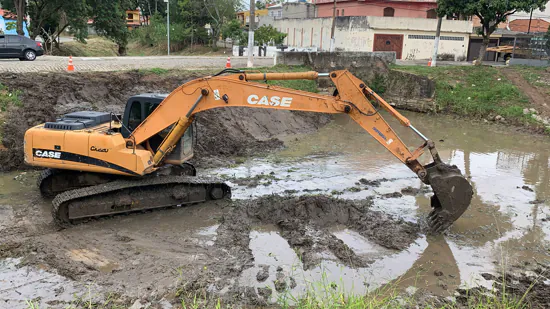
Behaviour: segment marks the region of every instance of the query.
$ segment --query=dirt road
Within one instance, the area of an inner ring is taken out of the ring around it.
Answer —
[[[221,69],[225,68],[227,57],[209,57],[187,56],[148,56],[146,57],[73,57],[73,63],[77,72],[104,71],[116,71],[138,69],[149,69],[153,68],[170,69],[195,70],[209,68]],[[0,72],[24,73],[31,72],[61,72],[66,71],[68,62],[68,57],[54,56],[43,56],[32,62],[20,61],[17,59],[0,59]],[[268,67],[273,65],[273,58],[261,57],[257,57],[254,62],[256,67]],[[231,62],[233,67],[246,67],[247,57],[231,57]]]

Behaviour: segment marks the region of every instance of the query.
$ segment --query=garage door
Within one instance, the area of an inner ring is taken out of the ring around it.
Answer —
[[[396,59],[401,59],[402,55],[403,43],[403,35],[379,34],[374,34],[374,42],[373,51],[396,51]]]

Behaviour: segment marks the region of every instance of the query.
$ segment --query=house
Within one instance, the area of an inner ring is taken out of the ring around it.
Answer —
[[[510,22],[509,25],[510,30],[520,32],[539,33],[543,33],[547,32],[550,26],[550,14],[548,18],[533,18],[532,20],[526,19],[515,19]]]
[[[139,8],[135,10],[127,10],[126,13],[126,22],[128,30],[132,30],[140,26],[141,26],[140,12]]]
[[[367,16],[340,16],[335,19],[335,51],[361,51],[365,52],[378,51],[395,51],[397,59],[415,60],[422,59],[429,59],[432,55],[437,19],[401,17]],[[280,31],[287,34],[284,44],[288,46],[288,50],[307,48],[313,50],[328,51],[330,47],[332,23],[332,17],[300,18],[302,19],[290,18],[276,19],[270,24]],[[466,58],[470,36],[473,30],[472,21],[464,20],[446,20],[442,25],[439,49],[439,54],[447,54],[456,60],[462,60]]]
[[[437,0],[336,0],[336,16],[369,16],[392,17],[427,18],[434,19],[437,17],[436,11],[437,5]],[[317,17],[333,17],[334,0],[314,0],[317,7]]]
[[[126,20],[126,25],[128,30],[132,30],[143,25],[148,24],[148,20],[143,17],[139,8],[138,8],[134,10],[128,10],[125,12]],[[88,25],[88,33],[93,35],[97,34],[96,33],[95,29],[93,29],[93,19],[89,19],[87,23]],[[143,22],[146,21],[146,23]]]
[[[298,2],[290,2],[282,3],[274,5],[268,7],[268,16],[274,19],[287,18],[312,18],[316,17],[316,8],[315,4],[303,1]]]
[[[17,30],[14,26],[13,29],[7,30],[7,27],[9,23],[16,23],[17,19],[17,16],[13,13],[9,11],[1,9],[0,10],[0,33],[9,34],[17,34]],[[26,37],[29,37],[28,29],[27,28],[26,21],[23,21],[23,30]]]
[[[237,18],[243,26],[247,26],[249,25],[250,17],[250,11],[242,11],[236,13],[237,17]],[[256,24],[258,24],[261,16],[267,16],[268,14],[268,9],[258,10],[257,8],[255,11],[255,20]]]

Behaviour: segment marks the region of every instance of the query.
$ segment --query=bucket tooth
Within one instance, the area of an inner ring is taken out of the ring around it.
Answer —
[[[427,166],[426,169],[428,176],[428,180],[433,190],[434,194],[431,198],[431,202],[432,210],[428,216],[428,224],[432,232],[437,233],[441,233],[449,227],[466,211],[470,204],[473,195],[473,191],[472,187],[457,167],[441,163],[436,163],[431,166]]]

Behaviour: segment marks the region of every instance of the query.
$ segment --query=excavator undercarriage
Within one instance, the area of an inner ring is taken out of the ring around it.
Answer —
[[[293,73],[254,73],[229,69],[215,75],[191,81],[179,87],[169,95],[147,94],[130,97],[123,116],[98,112],[79,112],[68,114],[56,121],[32,127],[25,135],[25,163],[48,168],[39,177],[38,186],[45,197],[53,198],[53,217],[58,224],[65,224],[86,218],[203,202],[231,197],[231,188],[221,180],[197,177],[195,168],[187,162],[193,157],[194,132],[192,124],[196,113],[209,109],[235,106],[329,113],[343,113],[348,115],[375,139],[418,176],[422,182],[431,186],[434,193],[431,199],[432,209],[427,221],[435,233],[446,229],[467,210],[473,194],[472,187],[457,167],[442,162],[433,142],[426,137],[398,112],[360,80],[345,70],[328,73],[309,72]],[[304,79],[316,79],[322,77],[330,78],[337,88],[334,96],[305,92],[253,81]],[[382,108],[404,125],[408,127],[424,141],[413,153],[401,140],[380,114]],[[427,148],[434,162],[423,166],[418,160]]]

